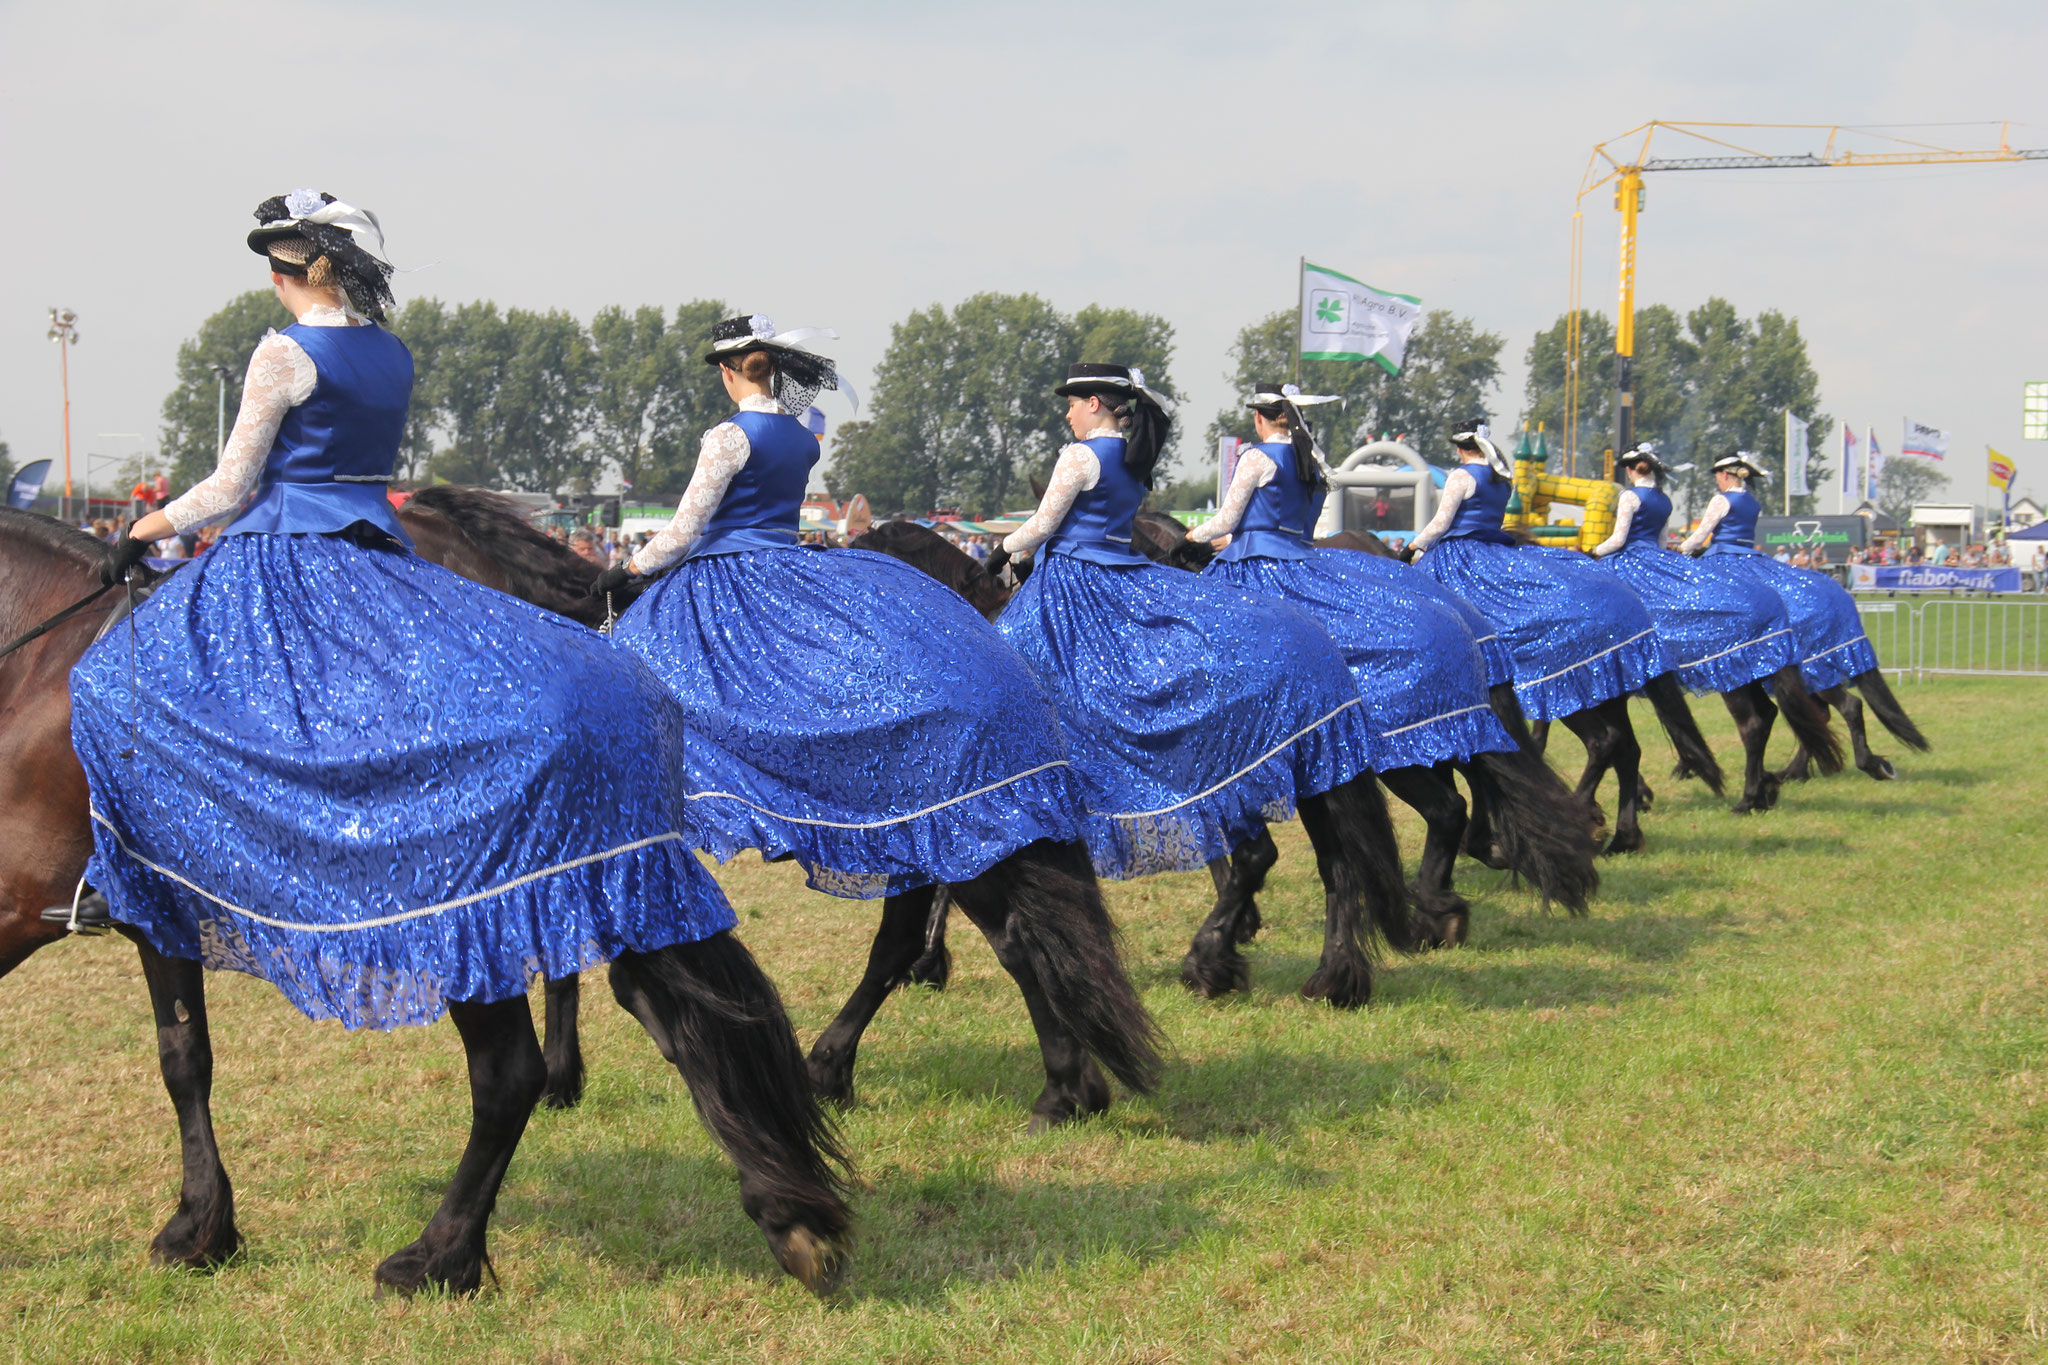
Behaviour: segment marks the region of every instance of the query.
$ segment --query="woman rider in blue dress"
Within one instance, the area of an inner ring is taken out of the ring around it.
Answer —
[[[1380,737],[1380,779],[1430,821],[1430,835],[1416,889],[1419,908],[1464,914],[1450,882],[1465,827],[1465,810],[1450,776],[1452,764],[1466,765],[1476,790],[1485,789],[1511,865],[1577,911],[1598,881],[1591,864],[1594,846],[1567,828],[1576,823],[1583,834],[1589,815],[1538,756],[1526,755],[1492,710],[1484,657],[1459,611],[1440,602],[1443,591],[1433,580],[1389,559],[1311,544],[1312,515],[1327,484],[1327,468],[1302,409],[1304,399],[1292,385],[1264,385],[1247,402],[1259,442],[1243,450],[1216,516],[1186,532],[1190,541],[1222,545],[1205,572],[1253,593],[1282,599],[1312,615],[1334,638],[1365,700],[1369,721]]]
[[[1330,890],[1324,959],[1303,993],[1347,1005],[1363,1004],[1371,992],[1371,968],[1357,940],[1359,899],[1398,946],[1413,939],[1391,829],[1371,773],[1380,750],[1356,686],[1328,634],[1309,617],[1283,603],[1248,596],[1226,583],[1158,565],[1131,549],[1132,531],[1169,429],[1168,402],[1126,366],[1083,362],[1058,387],[1075,440],[1061,449],[1039,509],[991,555],[990,570],[1042,547],[1034,569],[997,621],[1003,635],[1023,654],[1057,702],[1081,780],[1089,845],[1101,874],[1119,879],[1200,867],[1227,856],[1299,807]],[[1227,886],[1183,965],[1184,981],[1208,995],[1243,986],[1244,968],[1233,947],[1239,904]]]
[[[807,348],[818,329],[781,333],[759,314],[719,322],[706,361],[716,366],[737,411],[705,434],[698,463],[672,522],[626,563],[601,575],[593,592],[617,591],[639,576],[661,574],[618,620],[612,638],[647,663],[679,700],[687,717],[688,792],[698,844],[724,861],[747,847],[801,864],[815,889],[845,897],[885,897],[883,919],[861,988],[811,1052],[813,1079],[828,1096],[848,1097],[859,1032],[923,949],[925,924],[940,882],[987,936],[1026,997],[1045,1057],[1048,1082],[1033,1111],[1038,1127],[1104,1109],[1110,1093],[1090,1054],[1133,1088],[1150,1089],[1158,1068],[1151,1023],[1123,971],[1077,820],[1079,808],[1059,721],[1026,665],[979,614],[947,586],[899,559],[862,550],[809,550],[798,543],[799,509],[820,444],[798,418],[821,389],[842,387],[834,365]]]
[[[1512,485],[1512,465],[1494,444],[1484,424],[1476,423],[1450,438],[1463,463],[1448,475],[1433,518],[1403,554],[1471,604],[1498,629],[1513,659],[1516,692],[1532,721],[1564,720],[1588,745],[1589,762],[1578,791],[1590,799],[1609,765],[1621,776],[1620,800],[1610,852],[1633,851],[1643,846],[1636,815],[1645,789],[1639,776],[1640,750],[1627,715],[1625,697],[1640,689],[1650,696],[1685,765],[1719,790],[1719,769],[1699,732],[1671,673],[1672,665],[1643,604],[1630,590],[1574,553],[1523,547],[1502,528]]]
[[[662,1042],[742,1170],[742,1194],[785,1266],[818,1290],[834,1282],[847,1215],[803,1137],[828,1132],[808,1091],[801,1053],[774,989],[732,934],[734,914],[682,835],[682,718],[655,678],[590,631],[416,557],[387,497],[414,383],[411,354],[378,320],[392,302],[378,219],[327,194],[302,189],[263,202],[248,247],[268,260],[277,294],[298,321],[255,347],[234,431],[213,474],[138,523],[110,556],[105,577],[116,582],[142,559],[150,542],[233,516],[214,547],[173,573],[72,671],[73,741],[90,785],[94,846],[88,874],[119,922],[163,956],[263,976],[308,1016],[371,1029],[430,1022],[453,1007],[466,1044],[503,1052],[476,1093],[504,1106],[514,1145],[545,1075],[527,1008],[528,983],[611,961],[614,990]],[[402,1287],[474,1273],[502,1161],[464,1218],[444,1209],[423,1239],[380,1266],[379,1280]],[[767,1112],[797,1117],[778,1140],[755,1124]],[[783,1196],[808,1181],[808,1209]]]
[[[1753,456],[1738,450],[1716,460],[1712,468],[1718,491],[1703,510],[1699,524],[1680,546],[1683,552],[1735,565],[1773,590],[1788,608],[1796,638],[1798,663],[1809,691],[1841,709],[1851,737],[1857,767],[1881,781],[1896,775],[1890,761],[1867,750],[1861,706],[1847,688],[1858,687],[1887,729],[1914,749],[1927,749],[1927,742],[1889,690],[1851,595],[1828,575],[1774,560],[1756,549],[1755,533],[1762,506],[1746,486],[1751,478],[1766,477]],[[1810,754],[1803,748],[1782,776],[1804,779]]]
[[[1828,771],[1839,769],[1840,757],[1821,712],[1800,678],[1792,620],[1779,596],[1740,568],[1694,559],[1665,548],[1664,535],[1673,503],[1657,484],[1666,465],[1646,443],[1625,455],[1621,464],[1631,486],[1618,496],[1613,534],[1591,551],[1602,567],[1630,586],[1644,603],[1677,665],[1680,684],[1695,694],[1722,693],[1745,745],[1744,797],[1734,808],[1738,814],[1772,808],[1778,796],[1778,780],[1764,771],[1765,749],[1780,702],[1803,743],[1820,751]],[[1763,685],[1768,681],[1780,693],[1777,704]]]

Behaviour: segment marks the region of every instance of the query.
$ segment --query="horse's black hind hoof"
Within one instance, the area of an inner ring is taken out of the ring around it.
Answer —
[[[841,1107],[850,1106],[854,1100],[854,1090],[849,1068],[844,1068],[830,1060],[822,1060],[814,1055],[807,1060],[807,1068],[813,1093],[821,1100]]]
[[[1207,950],[1198,944],[1184,958],[1181,970],[1181,979],[1184,986],[1207,999],[1216,999],[1234,992],[1247,990],[1249,986],[1249,963],[1230,946]]]
[[[926,987],[935,991],[943,991],[949,982],[951,965],[950,949],[942,942],[932,951],[920,956],[907,971],[905,980],[910,983]]]
[[[584,1068],[579,1064],[561,1076],[550,1075],[542,1091],[539,1102],[540,1106],[553,1110],[567,1110],[579,1104],[585,1089]]]
[[[1300,994],[1306,999],[1322,1000],[1335,1007],[1349,1009],[1361,1008],[1369,1004],[1373,986],[1371,965],[1359,955],[1321,964],[1303,986]]]
[[[197,1270],[211,1270],[227,1263],[242,1250],[243,1241],[231,1218],[225,1226],[216,1225],[198,1229],[181,1215],[173,1219],[153,1240],[149,1254],[150,1264],[162,1268]]]
[[[1647,846],[1647,840],[1639,828],[1617,832],[1603,851],[1603,856],[1632,853],[1644,850]]]
[[[408,1298],[423,1289],[440,1291],[453,1295],[472,1295],[480,1289],[484,1257],[479,1253],[459,1247],[436,1252],[421,1239],[386,1258],[375,1270],[376,1297],[381,1299],[389,1293]]]
[[[1049,1083],[1034,1104],[1029,1129],[1034,1134],[1106,1112],[1112,1104],[1112,1094],[1107,1080],[1092,1060],[1087,1060],[1081,1076],[1078,1095],[1055,1087]]]
[[[823,1298],[835,1293],[843,1283],[849,1261],[849,1250],[842,1240],[829,1237],[801,1224],[778,1233],[763,1230],[772,1251],[781,1267],[818,1297]]]
[[[1872,755],[1870,765],[1864,769],[1873,780],[1882,781],[1894,780],[1897,776],[1897,770],[1890,760],[1882,756]]]
[[[1417,944],[1418,950],[1432,950],[1461,946],[1468,940],[1470,916],[1467,910],[1425,911],[1416,912]]]

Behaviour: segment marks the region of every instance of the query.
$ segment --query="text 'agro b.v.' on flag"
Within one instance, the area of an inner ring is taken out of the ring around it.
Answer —
[[[1303,262],[1301,283],[1300,354],[1303,360],[1374,360],[1390,373],[1399,373],[1408,338],[1422,311],[1419,298],[1382,291],[1334,271]]]

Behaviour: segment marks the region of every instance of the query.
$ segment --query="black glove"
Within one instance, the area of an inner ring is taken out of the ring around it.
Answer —
[[[101,568],[100,578],[103,585],[111,586],[124,580],[131,569],[140,563],[150,551],[150,543],[125,534],[112,549]]]
[[[1419,553],[1418,546],[1411,540],[1401,548],[1399,555],[1401,562],[1412,565]]]
[[[634,576],[630,568],[624,564],[603,570],[592,585],[588,595],[592,598],[600,598],[623,589]]]
[[[998,576],[1011,561],[1010,552],[999,542],[988,554],[983,566],[988,574],[992,577]]]

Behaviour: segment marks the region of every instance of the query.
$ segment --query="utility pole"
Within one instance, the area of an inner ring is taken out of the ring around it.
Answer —
[[[70,423],[70,406],[68,388],[68,345],[75,345],[78,340],[76,311],[53,306],[48,309],[49,321],[48,338],[59,347],[63,402],[63,434],[65,485],[63,516],[67,519],[71,516],[70,502],[73,494]]]

